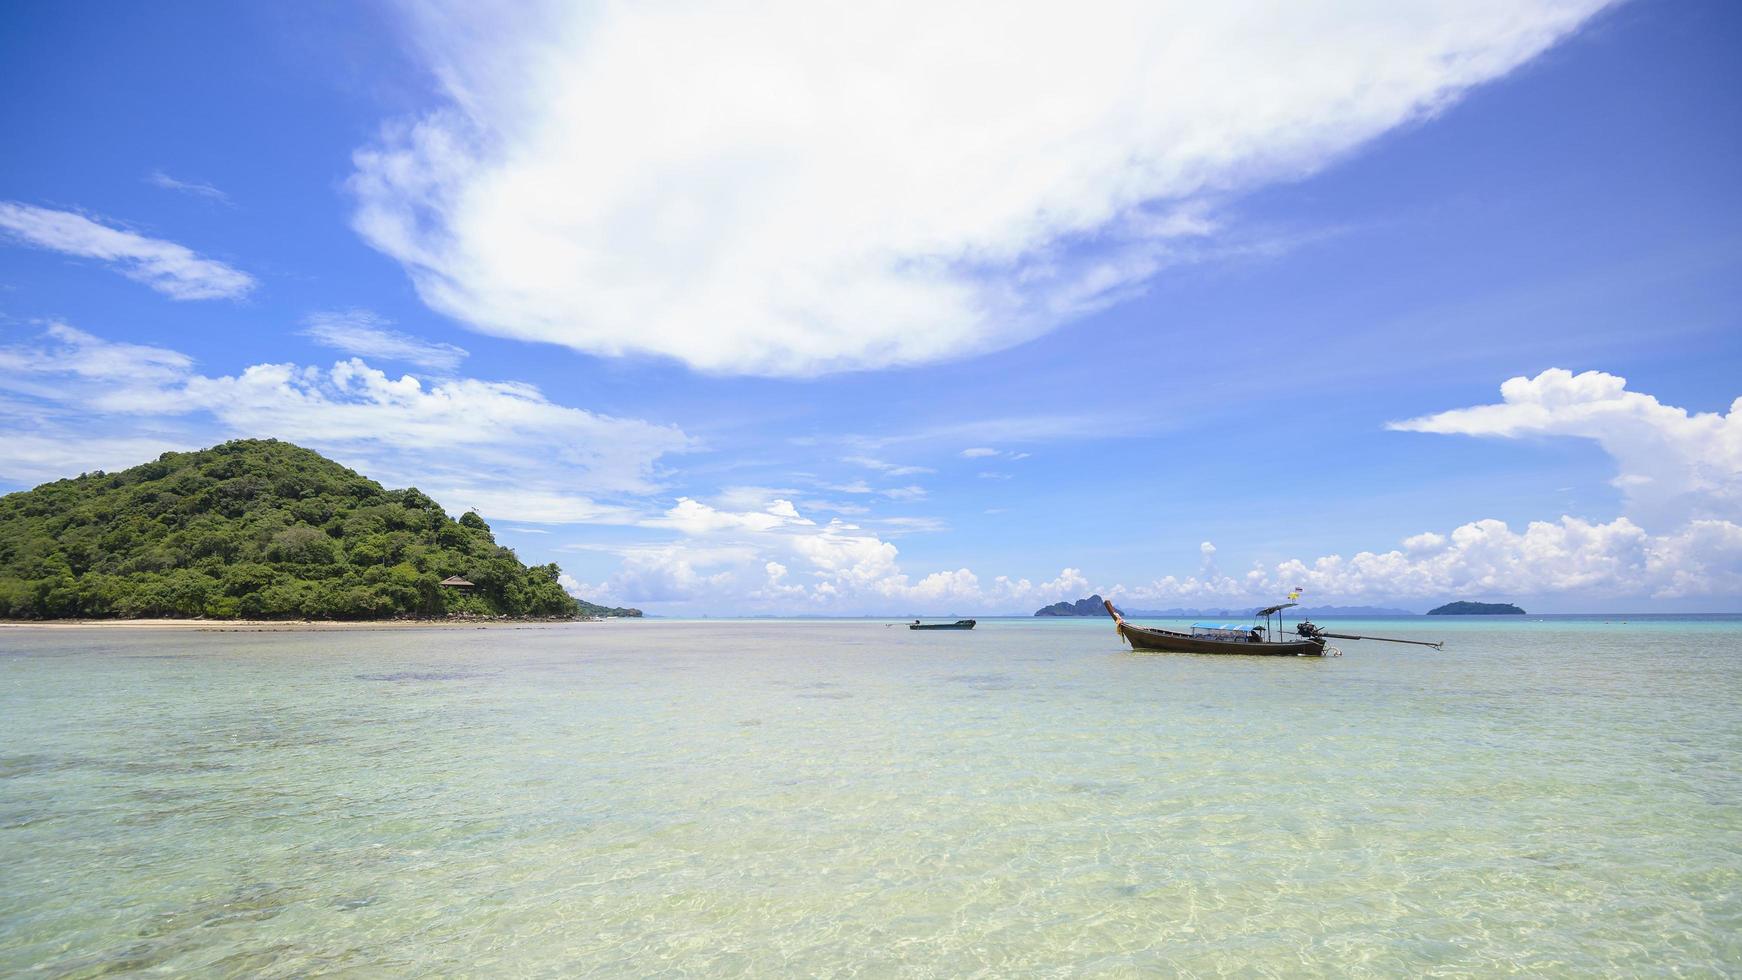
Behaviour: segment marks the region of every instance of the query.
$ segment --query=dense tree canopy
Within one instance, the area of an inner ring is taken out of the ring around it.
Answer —
[[[558,616],[586,613],[631,614],[578,602],[560,588],[556,564],[528,567],[508,548],[496,544],[487,524],[474,512],[453,521],[434,500],[415,489],[391,490],[309,450],[277,440],[239,440],[193,453],[172,453],[116,474],[92,473],[0,497],[0,619],[173,617],[366,619],[458,613]],[[437,583],[454,574],[475,584],[469,591],[443,587]]]

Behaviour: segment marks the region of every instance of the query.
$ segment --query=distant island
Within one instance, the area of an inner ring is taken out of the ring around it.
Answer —
[[[1120,610],[1121,615],[1134,618],[1247,617],[1255,614],[1258,606],[1234,609],[1176,608],[1153,610]],[[1383,617],[1418,615],[1412,611],[1385,607],[1361,606],[1322,606],[1310,608],[1301,608],[1290,613],[1302,616]],[[1036,617],[1086,617],[1107,615],[1101,595],[1093,595],[1075,602],[1061,601],[1044,607],[1032,614]]]
[[[1526,611],[1516,605],[1505,603],[1486,603],[1467,601],[1454,601],[1429,610],[1427,615],[1527,615]]]
[[[1033,617],[1072,617],[1107,616],[1103,598],[1097,594],[1074,602],[1060,601],[1044,607],[1033,613]]]
[[[416,489],[392,490],[308,449],[270,439],[234,441],[191,453],[171,453],[119,473],[90,473],[0,497],[0,618],[32,620],[164,618],[369,620],[458,616],[571,618],[641,616],[640,610],[607,607],[576,600],[562,589],[556,564],[528,566],[495,540],[487,523],[474,512],[453,520],[434,500]]]

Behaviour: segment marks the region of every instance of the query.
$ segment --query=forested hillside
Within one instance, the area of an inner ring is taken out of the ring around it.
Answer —
[[[511,549],[496,544],[487,524],[473,512],[452,520],[434,500],[415,489],[391,490],[307,449],[275,440],[240,440],[193,453],[172,453],[116,474],[93,473],[0,497],[0,619],[174,617],[367,619],[456,613],[567,616],[585,612],[632,614],[578,603],[560,588],[556,564],[526,567]],[[451,575],[474,583],[466,591],[438,584]]]

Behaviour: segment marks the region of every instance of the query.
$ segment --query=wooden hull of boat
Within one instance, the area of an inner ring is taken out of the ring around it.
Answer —
[[[1325,656],[1324,643],[1308,640],[1277,642],[1256,642],[1215,640],[1172,631],[1137,626],[1121,622],[1117,626],[1119,633],[1134,649],[1167,652],[1261,656]]]
[[[909,630],[972,630],[976,624],[976,620],[963,620],[954,623],[944,624],[909,624]]]

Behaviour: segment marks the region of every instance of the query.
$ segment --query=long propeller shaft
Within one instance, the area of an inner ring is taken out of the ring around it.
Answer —
[[[1318,635],[1328,638],[1351,640],[1368,640],[1426,646],[1439,650],[1443,648],[1444,641],[1434,642],[1370,636],[1365,636],[1346,634],[1337,634],[1325,632]]]

